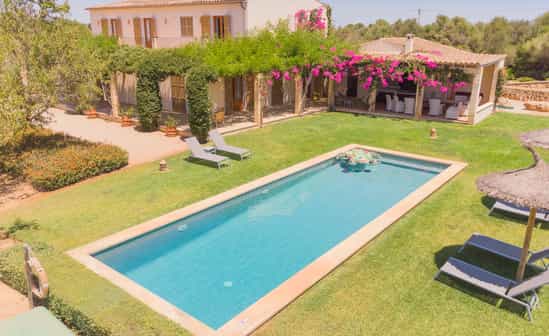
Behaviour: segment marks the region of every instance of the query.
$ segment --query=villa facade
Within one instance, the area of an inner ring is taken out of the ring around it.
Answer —
[[[256,0],[126,0],[107,4],[89,7],[91,31],[96,35],[102,34],[115,37],[123,44],[148,48],[167,48],[178,47],[194,41],[209,39],[223,39],[242,36],[283,20],[287,21],[292,29],[296,29],[297,25],[295,14],[301,9],[312,10],[325,5],[316,0],[284,0],[280,1]],[[253,78],[224,78],[210,85],[210,94],[215,111],[230,115],[239,113],[253,104]],[[173,116],[182,123],[186,123],[187,117],[185,86],[183,78],[170,77],[160,84],[164,116]],[[263,103],[266,109],[293,105],[294,85],[288,82],[281,81],[272,87],[266,88],[268,92]],[[136,103],[136,77],[132,75],[119,75],[117,85],[121,103],[132,105]]]

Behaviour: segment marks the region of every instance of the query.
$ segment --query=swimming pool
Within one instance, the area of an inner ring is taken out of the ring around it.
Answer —
[[[382,152],[382,163],[365,172],[347,172],[337,163],[333,154],[315,161],[283,177],[279,177],[268,183],[255,185],[233,197],[178,218],[139,235],[89,254],[92,258],[190,316],[212,330],[220,330],[236,318],[244,331],[253,317],[237,318],[252,306],[310,266],[355,234],[371,225],[375,220],[450,168],[454,163],[428,160]]]

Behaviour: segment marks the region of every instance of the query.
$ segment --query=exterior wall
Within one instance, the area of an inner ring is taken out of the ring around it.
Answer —
[[[535,101],[536,102],[549,102],[549,81],[535,81],[537,82],[515,83],[507,83],[503,88],[503,94],[502,94],[505,98],[522,101],[529,102]]]
[[[157,38],[155,47],[162,48],[177,47],[201,38],[202,34],[200,20],[203,15],[218,16],[231,15],[231,32],[233,36],[244,35],[245,31],[245,10],[238,4],[228,4],[226,5],[211,5],[181,6],[138,8],[104,9],[90,9],[90,23],[93,34],[98,35],[102,33],[101,28],[101,19],[121,19],[122,27],[122,43],[130,45],[135,45],[135,36],[133,22],[133,18],[155,18]],[[193,16],[193,37],[181,37],[180,16]]]
[[[212,104],[212,109],[215,111],[225,110],[225,89],[224,78],[220,78],[217,82],[209,84],[210,97]]]
[[[119,74],[117,77],[117,88],[119,95],[120,103],[125,104],[132,105],[136,105],[136,89],[137,79],[135,75],[131,74]]]
[[[263,28],[270,23],[275,24],[282,20],[288,20],[292,29],[295,29],[295,13],[301,9],[310,10],[323,6],[319,1],[313,0],[287,0],[283,1],[265,0],[249,0],[247,5],[246,16],[246,27],[247,31],[251,31]]]

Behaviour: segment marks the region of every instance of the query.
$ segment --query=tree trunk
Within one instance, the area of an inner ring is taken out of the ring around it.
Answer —
[[[306,80],[304,89],[303,89],[301,109],[300,113],[303,113],[305,109],[305,100],[309,93],[311,85],[313,78],[312,72],[310,72]]]
[[[117,89],[117,72],[112,72],[109,85],[110,89],[110,96],[111,100],[112,116],[114,117],[118,117],[120,113],[120,101]]]

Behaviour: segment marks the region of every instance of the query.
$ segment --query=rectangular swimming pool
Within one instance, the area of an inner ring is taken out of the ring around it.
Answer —
[[[381,152],[383,158],[380,164],[365,172],[348,172],[340,166],[333,156],[294,173],[187,216],[105,249],[91,253],[92,257],[214,330],[218,330],[255,303],[341,243],[449,168],[451,164],[423,160]]]

